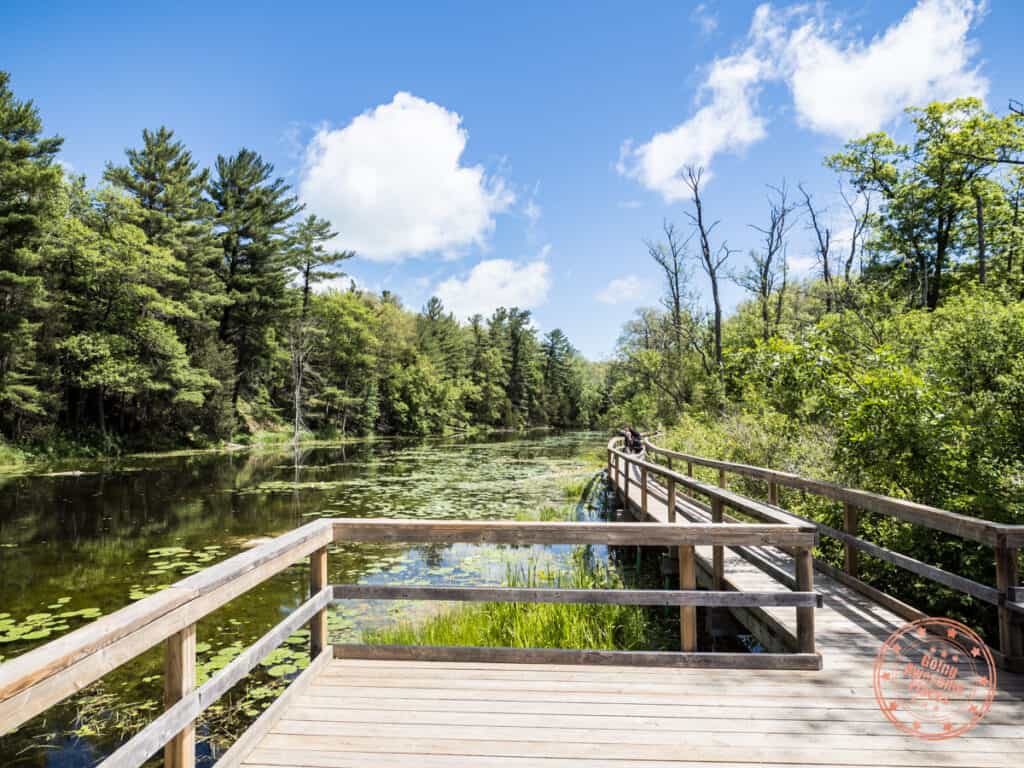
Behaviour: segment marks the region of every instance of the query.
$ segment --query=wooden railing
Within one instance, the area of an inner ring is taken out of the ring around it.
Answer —
[[[843,503],[843,529],[839,530],[826,524],[787,513],[790,517],[811,525],[822,534],[842,542],[844,549],[843,569],[839,569],[821,560],[814,560],[815,567],[909,619],[922,618],[924,614],[859,579],[858,551],[996,607],[1000,650],[992,649],[997,661],[1006,668],[1024,672],[1024,588],[1019,586],[1018,560],[1020,548],[1024,545],[1024,526],[995,523],[925,505],[766,468],[712,459],[665,449],[645,440],[647,455],[663,460],[668,468],[685,464],[687,477],[692,477],[694,466],[717,470],[719,487],[727,488],[729,473],[766,482],[769,507],[779,510],[779,488],[789,488]],[[989,546],[994,550],[995,586],[986,585],[867,541],[858,535],[860,511],[880,514],[931,530],[938,531]]]
[[[645,524],[412,521],[385,519],[323,519],[309,524],[205,570],[76,631],[0,665],[0,735],[14,729],[159,643],[165,643],[165,711],[104,762],[103,766],[139,767],[162,748],[167,768],[191,768],[195,761],[195,719],[256,667],[258,663],[304,624],[309,623],[311,663],[304,675],[316,673],[331,657],[382,659],[578,663],[755,668],[821,669],[821,657],[814,652],[813,622],[800,654],[767,654],[496,648],[329,645],[326,611],[331,601],[350,598],[369,599],[575,603],[669,606],[790,606],[811,615],[821,601],[809,582],[799,591],[768,592],[635,590],[328,584],[328,546],[334,542],[477,543],[516,545],[580,544],[677,546],[682,547],[748,545],[794,548],[809,555],[817,536],[812,530],[775,519],[764,525],[657,525]],[[310,598],[208,681],[196,689],[196,622],[248,590],[308,556],[310,564]],[[229,766],[252,742],[250,731],[220,760]]]
[[[796,548],[779,547],[793,556],[795,574],[791,575],[751,550],[751,542],[733,542],[729,547],[784,586],[802,592],[814,591],[813,544],[817,543],[816,527],[811,523],[792,515],[781,509],[732,492],[723,486],[716,486],[647,460],[645,456],[623,450],[621,438],[613,438],[607,445],[609,478],[615,487],[621,490],[624,501],[629,502],[633,467],[639,470],[638,484],[640,488],[639,507],[642,517],[648,514],[649,495],[657,492],[665,503],[668,524],[676,523],[677,501],[683,498],[693,501],[694,494],[708,499],[708,519],[712,525],[727,525],[742,527],[746,523],[724,512],[729,509],[759,521],[787,526],[814,537],[812,546]],[[814,612],[812,608],[798,608],[796,612],[796,647],[800,653],[814,652]],[[696,584],[696,559],[693,547],[680,547],[678,553],[680,589],[694,589]],[[681,617],[681,644],[684,650],[696,649],[696,617],[695,608],[684,608]],[[724,585],[724,545],[713,545],[711,579],[714,590],[721,590]],[[650,482],[654,477],[661,481],[660,485]]]

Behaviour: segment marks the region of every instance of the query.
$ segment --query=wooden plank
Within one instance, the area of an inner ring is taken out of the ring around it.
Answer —
[[[323,547],[310,554],[310,597],[314,598],[328,586],[328,555],[327,548]],[[328,633],[326,608],[323,608],[314,614],[309,623],[310,639],[310,658],[315,660],[328,645]]]
[[[246,676],[268,655],[313,616],[324,609],[332,601],[332,589],[326,588],[321,590],[228,664],[217,674],[197,689],[180,698],[161,715],[117,750],[101,764],[102,768],[136,768],[144,763],[176,734],[192,724],[196,717]]]
[[[236,768],[244,762],[252,751],[269,732],[287,710],[293,700],[307,691],[320,674],[332,661],[333,653],[331,648],[326,648],[321,654],[312,660],[310,664],[234,743],[217,761],[218,768]]]
[[[499,756],[543,758],[548,757],[595,761],[598,766],[609,760],[631,760],[662,761],[661,765],[670,765],[672,761],[685,761],[696,755],[705,762],[749,762],[756,754],[757,762],[805,763],[828,758],[830,766],[854,765],[875,767],[882,763],[930,768],[939,760],[950,765],[950,749],[942,750],[922,740],[915,740],[914,747],[899,751],[866,749],[862,739],[836,747],[824,739],[803,739],[793,744],[730,745],[728,736],[718,741],[695,734],[682,735],[673,743],[649,744],[610,744],[549,742],[540,740],[536,733],[531,740],[512,742],[437,737],[405,738],[399,732],[387,739],[385,750],[377,738],[354,735],[336,736],[279,734],[273,733],[265,738],[260,747],[303,751],[328,751],[342,754],[347,751],[365,752],[377,750],[404,755],[411,764],[418,764],[410,755],[473,755],[483,765],[489,765],[490,758]],[[958,749],[961,764],[984,768],[1006,768],[1009,764],[1004,754],[967,751]]]
[[[164,674],[164,709],[170,709],[193,691],[196,680],[196,625],[192,624],[166,639]],[[191,718],[182,728],[171,736],[164,746],[164,768],[195,768],[195,723]]]
[[[819,530],[824,534],[851,545],[872,556],[895,565],[943,585],[994,605],[998,605],[1000,601],[1000,591],[977,582],[890,550],[833,528],[823,523],[817,523]]]
[[[757,654],[700,652],[696,653],[515,648],[506,648],[455,646],[415,646],[334,644],[334,658],[382,659],[387,660],[494,661],[508,663],[538,663],[657,666],[710,669],[719,668],[742,669],[786,669],[817,670],[821,668],[820,654]]]
[[[422,600],[464,602],[500,602],[669,606],[704,606],[708,607],[737,606],[755,607],[760,606],[812,607],[821,606],[821,596],[813,592],[750,592],[687,590],[676,591],[664,590],[473,587],[405,585],[360,584],[356,585],[334,585],[333,594],[335,600],[346,599]]]
[[[515,521],[407,520],[368,518],[333,519],[336,541],[359,542],[537,544],[604,544],[662,546],[677,546],[682,544],[763,545],[795,547],[813,545],[818,534],[783,524],[766,524],[676,525],[641,523],[519,522]]]

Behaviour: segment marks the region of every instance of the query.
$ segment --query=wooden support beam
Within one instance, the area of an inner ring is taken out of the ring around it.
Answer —
[[[724,577],[724,551],[722,546],[713,546],[713,588],[721,591]],[[711,499],[711,517],[712,523],[723,523],[723,504],[721,500],[717,499]]]
[[[999,642],[1002,655],[1008,660],[1017,657],[1024,657],[1024,628],[1021,624],[1019,618],[1014,616],[1010,608],[1001,603],[998,607]],[[1018,548],[998,544],[995,548],[996,566],[996,587],[1000,594],[1010,596],[1018,585]]]
[[[848,502],[844,502],[843,508],[844,526],[844,531],[851,536],[858,536],[859,515],[859,511]],[[844,544],[844,568],[846,573],[855,578],[858,578],[858,553],[857,549],[852,542],[846,541]]]
[[[324,547],[310,554],[310,598],[315,597],[328,584],[328,549]],[[327,612],[326,607],[319,610],[311,619],[309,623],[310,639],[310,658],[315,659],[328,645]]]
[[[626,507],[626,511],[630,512],[630,460],[623,456],[623,463],[626,469],[626,479],[623,483],[623,506]]]
[[[429,646],[334,644],[334,658],[382,660],[466,662],[482,663],[581,664],[624,666],[697,668],[702,669],[774,669],[821,670],[821,656],[817,654],[785,653],[673,652],[519,648],[509,647]]]
[[[718,483],[719,487],[723,488],[727,488],[727,481],[725,469],[720,468],[718,472]]]
[[[810,608],[796,608],[798,652],[803,653],[815,653],[815,642],[814,607]],[[814,574],[813,551],[811,547],[799,549],[796,558],[796,573],[798,591],[814,591]]]
[[[696,561],[695,548],[691,546],[680,546],[678,550],[679,576],[680,590],[687,591],[696,590]],[[680,630],[681,650],[685,652],[693,652],[697,650],[697,615],[695,606],[683,606],[680,610]]]
[[[689,477],[693,477],[693,463],[688,461],[687,464],[687,474]]]
[[[648,483],[647,466],[641,466],[640,471],[641,499],[641,512],[644,519],[646,519],[648,508]]]
[[[196,625],[192,624],[167,638],[165,646],[164,693],[164,704],[165,710],[170,708],[193,691],[196,681]],[[164,748],[164,768],[195,768],[195,726],[193,720],[167,742]]]
[[[768,482],[768,504],[775,506],[779,505],[778,484],[773,479]]]
[[[667,481],[667,499],[666,503],[667,515],[667,521],[670,523],[676,523],[676,486],[674,478],[669,477]]]

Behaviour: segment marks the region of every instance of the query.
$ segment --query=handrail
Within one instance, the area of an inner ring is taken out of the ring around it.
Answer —
[[[261,660],[305,622],[310,624],[311,658],[318,664],[329,656],[373,658],[423,658],[427,650],[372,649],[361,646],[329,647],[326,629],[326,609],[333,600],[351,598],[620,604],[625,605],[674,605],[688,611],[698,605],[789,606],[803,616],[822,603],[810,579],[801,582],[799,591],[774,592],[539,589],[394,585],[328,585],[327,580],[327,548],[329,544],[362,542],[544,544],[636,544],[686,547],[736,545],[795,547],[809,555],[818,534],[804,523],[659,525],[615,523],[543,523],[496,521],[444,521],[325,518],[308,524],[182,580],[160,592],[0,665],[0,733],[8,732],[159,643],[165,642],[165,711],[104,762],[107,767],[138,767],[163,746],[167,768],[190,768],[193,764],[195,718],[258,665]],[[201,687],[195,688],[196,624],[201,618],[308,555],[310,562],[310,598]],[[797,654],[758,654],[637,652],[635,663],[693,666],[740,665],[749,668],[820,669],[820,656],[813,651],[813,633]],[[465,659],[484,652],[503,659],[576,663],[629,663],[633,652],[561,651],[554,649],[465,649]],[[438,648],[436,659],[459,656],[458,649]]]
[[[1001,539],[1012,545],[1024,545],[1024,526],[991,522],[911,501],[842,486],[836,483],[806,478],[795,474],[761,467],[707,458],[665,449],[645,440],[645,447],[652,453],[669,457],[695,465],[721,470],[787,487],[810,492],[814,494],[853,505],[860,509],[889,516],[992,546],[999,544]]]
[[[1024,614],[1024,604],[1020,600],[1018,564],[1019,547],[1024,546],[1024,525],[995,523],[902,499],[886,496],[767,468],[708,458],[662,448],[645,439],[644,443],[647,453],[667,458],[670,466],[673,459],[687,463],[688,474],[695,465],[719,470],[720,484],[725,485],[727,472],[768,482],[769,505],[778,506],[780,486],[800,490],[843,503],[843,531],[820,522],[794,515],[798,519],[814,525],[821,534],[837,539],[844,544],[844,567],[841,571],[822,561],[818,566],[842,582],[877,599],[887,600],[890,607],[910,617],[915,611],[858,579],[857,552],[862,551],[869,555],[942,585],[997,607],[1000,650],[995,654],[1002,665],[1012,669],[1024,669],[1024,626],[1012,614]],[[992,547],[995,555],[996,587],[983,584],[867,541],[857,535],[860,510],[893,517],[912,524],[954,535]]]

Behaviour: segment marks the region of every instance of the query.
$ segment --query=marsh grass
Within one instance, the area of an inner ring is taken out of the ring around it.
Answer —
[[[642,609],[635,606],[538,604],[530,603],[484,603],[449,610],[419,623],[403,622],[394,626],[366,632],[363,639],[370,644],[423,645],[624,650],[648,648],[650,636],[648,622]],[[612,567],[596,561],[590,547],[580,547],[573,551],[567,571],[555,573],[542,570],[532,563],[508,567],[505,586],[527,588],[615,589],[624,587],[621,575]]]

